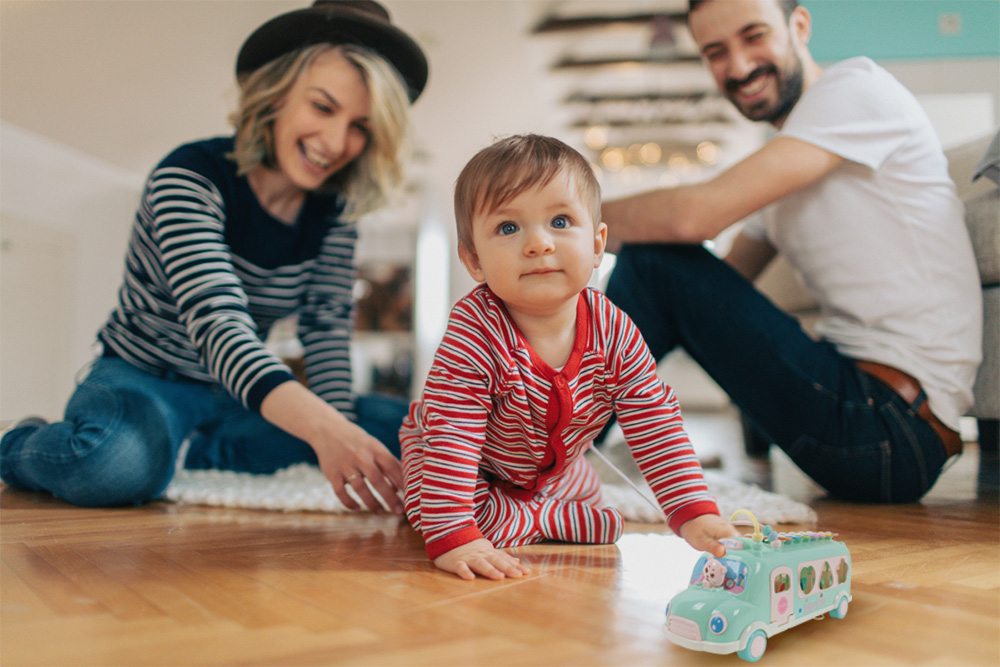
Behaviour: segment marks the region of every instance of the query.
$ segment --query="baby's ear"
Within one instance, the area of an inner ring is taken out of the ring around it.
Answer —
[[[597,222],[595,230],[595,244],[594,248],[595,258],[595,269],[600,265],[607,242],[608,228],[605,222]]]
[[[472,278],[479,283],[485,282],[485,276],[482,270],[478,257],[474,251],[467,248],[464,243],[459,242],[458,247],[458,252],[460,259]]]

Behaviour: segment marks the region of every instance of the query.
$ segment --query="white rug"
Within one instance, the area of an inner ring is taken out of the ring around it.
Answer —
[[[753,513],[760,524],[813,523],[817,518],[815,511],[806,505],[780,494],[766,491],[754,485],[745,484],[706,470],[705,477],[709,491],[715,497],[721,516],[727,519],[738,510],[745,509]],[[627,520],[638,522],[653,523],[665,521],[662,513],[637,495],[636,491],[629,486],[604,483],[604,503],[618,509]],[[654,495],[646,484],[639,486],[644,496],[651,501]]]
[[[257,475],[215,470],[179,470],[164,494],[164,499],[178,503],[251,509],[342,513],[350,511],[336,497],[329,483],[316,465],[298,464],[269,475]],[[717,498],[721,515],[726,518],[739,509],[749,509],[763,524],[806,523],[816,520],[815,512],[807,506],[785,497],[714,474],[709,471],[706,476],[710,492]],[[627,520],[648,523],[662,522],[664,516],[626,484],[617,485],[605,482],[604,503],[617,508]],[[652,494],[647,485],[639,485],[644,495],[651,499]]]

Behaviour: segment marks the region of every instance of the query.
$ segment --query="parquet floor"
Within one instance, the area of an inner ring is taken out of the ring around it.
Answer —
[[[521,580],[464,582],[434,570],[423,553],[421,541],[401,518],[366,515],[338,516],[247,511],[159,504],[127,509],[81,509],[43,495],[0,489],[0,665],[21,665],[739,665],[736,656],[715,656],[678,648],[663,636],[663,610],[669,598],[684,587],[698,554],[661,526],[632,524],[618,545],[597,547],[548,544],[518,550],[535,571]],[[921,504],[890,507],[854,505],[828,500],[778,455],[746,472],[817,509],[819,528],[835,531],[851,550],[854,563],[854,600],[846,619],[814,621],[771,638],[763,660],[772,665],[1000,665],[1000,547],[995,456],[981,463],[973,445]]]

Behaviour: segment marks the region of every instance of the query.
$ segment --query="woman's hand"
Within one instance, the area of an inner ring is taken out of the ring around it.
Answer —
[[[473,580],[478,575],[495,580],[501,580],[506,577],[517,578],[530,573],[530,568],[521,564],[519,559],[495,548],[489,540],[481,538],[450,550],[433,560],[435,566],[444,571],[453,573],[465,580]]]
[[[348,509],[359,510],[361,506],[347,491],[347,486],[352,489],[370,511],[377,513],[383,511],[383,507],[373,494],[368,484],[384,499],[387,506],[396,514],[403,514],[403,506],[398,494],[403,487],[402,465],[379,441],[355,424],[297,381],[288,381],[273,389],[265,398],[261,405],[261,415],[276,426],[308,443],[316,452],[320,468],[331,484],[337,497]]]
[[[690,520],[683,524],[680,529],[680,536],[688,542],[691,546],[700,551],[707,551],[717,558],[723,557],[726,552],[725,548],[718,540],[725,537],[738,537],[739,533],[733,525],[716,514],[705,514]]]
[[[335,493],[344,505],[350,509],[357,510],[362,508],[347,491],[348,487],[360,498],[364,506],[376,513],[383,511],[383,506],[373,494],[369,485],[381,496],[389,510],[397,514],[403,514],[403,506],[398,494],[403,487],[403,476],[400,462],[375,438],[337,412],[338,419],[330,424],[330,431],[309,442],[316,452],[321,470],[331,483]]]

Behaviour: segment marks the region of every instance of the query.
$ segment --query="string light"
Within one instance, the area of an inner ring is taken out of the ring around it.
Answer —
[[[627,150],[627,154],[628,160],[633,164],[643,162],[641,155],[642,145],[637,143],[631,145]]]
[[[667,164],[670,169],[680,172],[686,172],[690,167],[690,160],[683,153],[673,153],[667,161]]]
[[[587,146],[593,150],[602,150],[607,147],[609,136],[608,127],[594,125],[588,128],[584,134],[584,140]]]
[[[701,163],[708,165],[713,165],[717,162],[719,150],[717,145],[709,141],[699,143],[695,151]]]
[[[625,151],[620,148],[607,148],[601,155],[601,165],[609,171],[616,172],[621,170],[627,164],[627,156]]]
[[[594,165],[595,171],[618,173],[620,177],[637,178],[640,168],[665,165],[669,184],[701,171],[703,165],[710,166],[714,165],[719,161],[720,147],[712,141],[704,141],[698,144],[693,151],[687,150],[676,150],[666,157],[662,145],[656,142],[635,143],[626,147],[608,146],[608,127],[594,125],[586,130],[584,139],[586,144],[595,151],[600,151],[598,163]]]
[[[645,164],[650,165],[658,164],[662,158],[662,149],[657,143],[646,143],[641,148],[639,152],[641,161]]]

